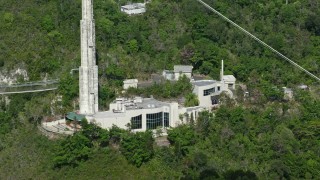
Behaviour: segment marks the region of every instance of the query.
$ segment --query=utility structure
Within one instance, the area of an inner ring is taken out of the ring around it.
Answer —
[[[81,32],[81,65],[79,69],[79,88],[80,98],[80,114],[89,115],[95,114],[98,110],[98,67],[96,64],[95,36],[95,23],[93,17],[93,0],[82,0],[82,20],[80,21],[81,25],[80,24]]]

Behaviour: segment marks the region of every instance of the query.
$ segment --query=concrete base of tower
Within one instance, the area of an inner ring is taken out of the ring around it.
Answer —
[[[79,88],[80,98],[79,104],[80,106],[80,113],[86,115],[90,115],[94,114],[99,111],[98,110],[98,77],[97,72],[98,66],[94,66],[90,68],[86,67],[80,67],[79,70],[80,75],[79,78],[79,82],[80,90]]]

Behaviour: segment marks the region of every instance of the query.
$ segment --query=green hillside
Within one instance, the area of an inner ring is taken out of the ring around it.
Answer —
[[[320,88],[319,83],[257,43],[201,5],[195,0],[153,0],[147,6],[147,11],[144,15],[128,16],[120,12],[119,6],[128,3],[124,0],[94,0],[94,9],[96,25],[97,60],[99,67],[99,101],[101,109],[107,109],[107,103],[117,96],[121,89],[123,79],[128,78],[148,79],[151,74],[166,69],[172,69],[175,64],[193,65],[196,73],[207,75],[215,79],[219,77],[220,61],[224,59],[226,74],[233,74],[239,83],[246,85],[252,98],[249,100],[242,98],[242,89],[238,90],[239,97],[235,101],[225,98],[222,107],[212,113],[204,112],[196,123],[179,127],[170,131],[168,136],[171,146],[162,148],[152,145],[154,141],[149,133],[133,134],[128,131],[115,128],[109,132],[90,125],[73,137],[50,140],[40,134],[36,127],[42,119],[51,116],[51,102],[58,95],[63,95],[62,107],[57,112],[61,114],[75,109],[78,95],[78,73],[70,75],[70,70],[80,66],[80,38],[81,0],[0,0],[0,71],[22,68],[27,70],[31,81],[40,80],[46,77],[50,79],[60,78],[59,91],[47,93],[10,95],[10,104],[4,97],[0,102],[0,179],[238,179],[317,179],[320,175]],[[290,1],[287,5],[284,0],[267,1],[239,0],[206,0],[207,3],[317,76],[320,77],[320,13],[319,2],[306,0]],[[157,93],[158,97],[165,97],[178,96],[177,92],[172,93],[174,87],[167,83],[163,91],[160,86],[139,90],[139,94]],[[294,100],[290,101],[283,99],[282,86],[294,88]],[[297,85],[305,84],[311,87],[309,91],[298,90]],[[167,96],[166,89],[171,92]]]

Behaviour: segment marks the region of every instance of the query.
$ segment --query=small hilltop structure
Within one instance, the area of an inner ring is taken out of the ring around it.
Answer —
[[[121,6],[120,10],[125,13],[129,15],[135,15],[142,14],[146,12],[146,4],[150,2],[148,1],[144,1],[144,3],[130,3],[126,5]]]
[[[184,75],[188,78],[191,79],[192,77],[192,72],[193,66],[187,65],[174,65],[174,70],[164,70],[162,74],[163,77],[168,80],[173,81],[173,80],[175,81],[179,80],[180,77]]]

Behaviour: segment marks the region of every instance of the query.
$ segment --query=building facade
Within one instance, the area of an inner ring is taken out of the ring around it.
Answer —
[[[131,87],[133,88],[137,88],[138,84],[138,80],[136,79],[125,79],[123,82],[123,89],[125,90]]]
[[[212,97],[215,96],[219,96],[222,91],[222,87],[220,82],[213,80],[200,80],[198,81],[194,81],[192,82],[193,86],[193,93],[197,95],[199,101],[199,105],[202,106],[207,107],[211,107],[216,104],[218,104],[218,101],[214,101],[216,100]]]
[[[171,70],[164,70],[162,74],[165,79],[173,81],[173,80],[175,81],[179,80],[180,77],[184,75],[188,78],[191,79],[192,79],[192,72],[193,66],[185,65],[174,65],[174,69],[173,71]]]
[[[93,115],[87,116],[88,121],[95,123],[101,127],[109,129],[114,125],[124,129],[128,129],[129,128],[134,131],[142,131],[160,129],[164,129],[177,126],[188,121],[187,117],[198,117],[198,113],[205,109],[202,107],[193,107],[191,108],[179,107],[178,103],[174,102],[169,103],[156,100],[152,98],[146,98],[136,97],[133,99],[121,98],[117,98],[114,102],[110,104],[110,110],[103,112],[98,112]],[[184,116],[181,119],[181,115],[186,115]]]
[[[206,80],[190,81],[193,85],[193,93],[197,95],[199,101],[199,105],[202,106],[210,108],[219,104],[219,96],[222,92],[226,93],[229,97],[233,98],[234,96],[235,87],[236,79],[233,75],[224,75],[224,67],[223,62],[222,60],[221,65],[220,81],[212,80]]]
[[[221,81],[211,80],[205,80],[191,81],[193,88],[193,93],[197,95],[199,102],[199,106],[189,107],[180,106],[177,102],[164,102],[156,100],[152,98],[147,98],[135,97],[134,99],[118,98],[110,104],[110,110],[103,112],[96,112],[95,114],[87,116],[87,118],[90,122],[94,122],[103,128],[110,128],[114,125],[125,129],[129,128],[135,131],[142,131],[159,129],[165,129],[171,127],[176,127],[181,124],[190,122],[192,120],[196,120],[200,112],[206,110],[211,110],[211,108],[219,104],[219,96],[222,92],[226,92],[231,97],[233,97],[233,91],[235,88],[235,83],[236,79],[231,75],[224,75],[222,66],[221,75]],[[181,71],[188,73],[191,78],[192,68],[188,67],[174,66],[177,67],[174,72],[180,72],[179,75],[181,75]],[[128,87],[131,81],[128,81]]]
[[[134,3],[126,5],[120,7],[121,12],[123,12],[129,15],[131,15],[142,14],[146,12],[146,3]]]
[[[151,130],[159,128],[163,128],[174,127],[176,122],[174,120],[179,119],[174,115],[178,114],[176,112],[178,109],[178,103],[166,103],[158,101],[152,98],[148,98],[144,99],[139,97],[133,98],[135,99],[118,98],[112,103],[110,105],[110,110],[103,112],[99,112],[87,118],[91,121],[93,121],[103,128],[110,128],[114,125],[124,129],[129,128],[128,126],[130,123],[130,128],[135,131],[140,131]]]

